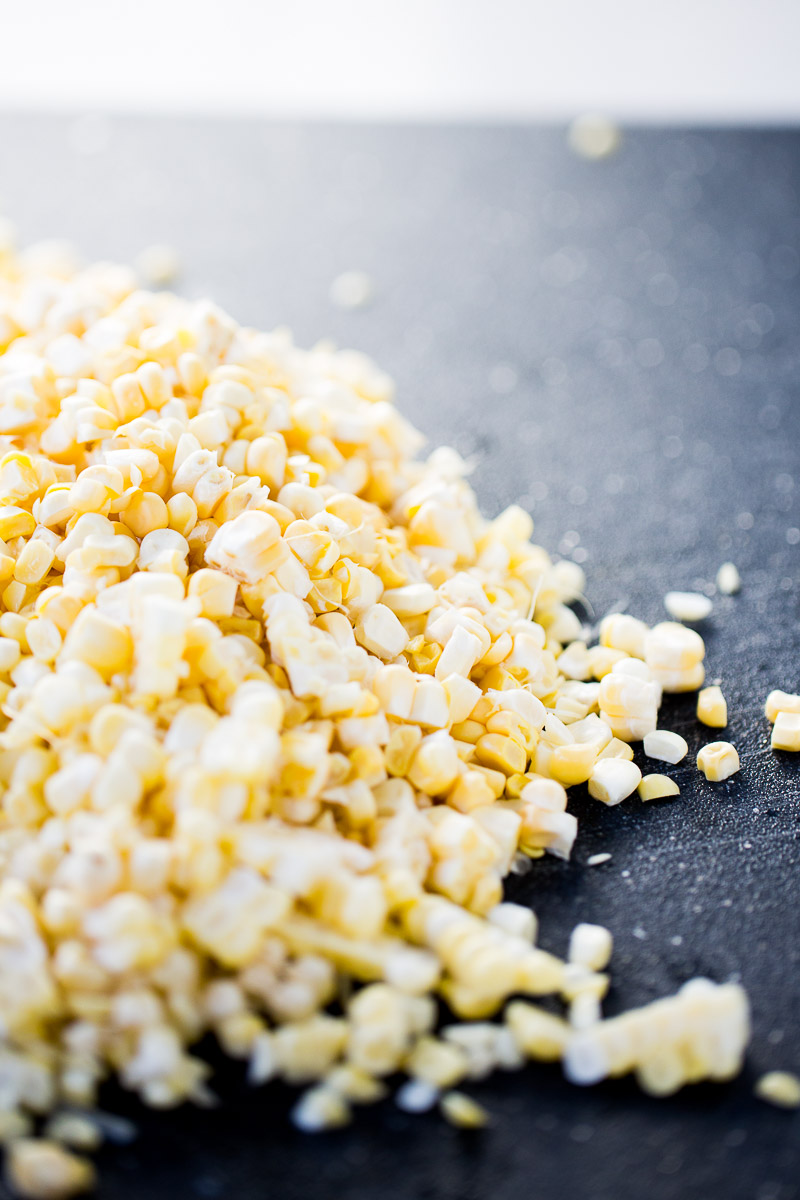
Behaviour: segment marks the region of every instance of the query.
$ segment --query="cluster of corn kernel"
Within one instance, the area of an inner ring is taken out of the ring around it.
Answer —
[[[640,1016],[625,1026],[599,1021],[607,955],[584,937],[566,964],[536,946],[533,914],[503,900],[502,882],[518,856],[569,855],[577,831],[564,788],[583,782],[606,804],[632,794],[641,778],[628,744],[654,732],[662,691],[684,691],[703,683],[703,642],[691,629],[615,616],[603,623],[599,646],[588,647],[570,603],[583,588],[581,571],[531,544],[532,522],[514,506],[492,521],[481,518],[458,455],[446,449],[418,462],[421,439],[393,407],[388,379],[356,353],[296,349],[286,334],[243,329],[212,305],[140,292],[127,269],[100,264],[83,270],[42,251],[0,256],[0,1016],[4,1093],[12,1180],[27,1195],[69,1195],[90,1183],[90,1170],[51,1140],[30,1141],[31,1117],[71,1105],[89,1109],[109,1072],[153,1107],[208,1099],[208,1068],[190,1049],[207,1030],[261,1082],[275,1075],[312,1086],[294,1112],[301,1128],[331,1127],[384,1092],[383,1078],[401,1069],[411,1077],[410,1108],[437,1102],[461,1124],[480,1123],[453,1085],[530,1057],[579,1061],[588,1036],[631,1046],[607,1062],[611,1073],[645,1063]],[[710,985],[666,1011],[685,1079],[734,1071],[747,1041],[741,994]],[[488,1021],[514,995],[563,997],[569,1022],[517,999],[501,1024]],[[435,1032],[436,994],[469,1022]],[[705,1034],[710,1024],[729,1039],[718,1061]]]

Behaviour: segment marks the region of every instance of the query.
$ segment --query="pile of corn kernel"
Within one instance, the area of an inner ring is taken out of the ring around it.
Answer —
[[[93,1167],[81,1154],[102,1136],[90,1118],[101,1082],[111,1074],[155,1108],[210,1100],[209,1068],[191,1049],[209,1031],[257,1084],[276,1076],[305,1087],[291,1115],[307,1131],[346,1123],[354,1105],[382,1098],[397,1071],[406,1075],[395,1101],[410,1112],[439,1106],[455,1124],[478,1126],[487,1116],[458,1086],[528,1059],[562,1060],[568,1077],[582,1084],[633,1071],[647,1091],[666,1095],[690,1080],[728,1078],[739,1069],[748,1037],[748,1003],[740,986],[692,980],[676,996],[608,1020],[601,1017],[612,938],[601,926],[578,925],[565,962],[537,946],[534,913],[503,899],[503,877],[546,852],[568,858],[577,832],[565,788],[583,782],[601,803],[673,795],[678,787],[664,775],[641,776],[629,743],[644,739],[660,761],[678,762],[687,744],[656,725],[662,691],[698,690],[704,682],[704,645],[698,633],[674,621],[649,628],[626,614],[607,617],[593,646],[570,605],[585,586],[580,569],[531,545],[532,520],[516,506],[490,521],[481,517],[458,454],[444,448],[419,461],[422,439],[393,406],[390,380],[362,356],[321,345],[306,353],[284,333],[244,329],[213,305],[139,291],[132,271],[103,263],[80,270],[55,247],[0,254],[0,970],[0,1128],[11,1184],[22,1196],[64,1198],[92,1187]],[[711,743],[703,768],[712,780],[731,774],[730,744]],[[779,741],[791,741],[800,705],[790,696],[774,721]],[[712,687],[698,710],[708,725],[725,726],[724,698]],[[446,1001],[454,1021],[437,1027],[437,997]]]

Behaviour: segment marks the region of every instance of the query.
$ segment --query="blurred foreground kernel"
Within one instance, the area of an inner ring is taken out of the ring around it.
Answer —
[[[643,1086],[656,1093],[684,1079],[726,1076],[747,1037],[742,1021],[723,1040],[706,1039],[706,1010],[727,1031],[738,992],[705,989],[605,1023],[599,1008],[608,986],[611,932],[584,922],[574,931],[567,963],[539,946],[536,916],[504,899],[503,882],[544,856],[569,860],[579,829],[567,789],[587,782],[592,797],[616,805],[639,788],[642,799],[675,792],[633,763],[633,742],[672,762],[686,743],[656,726],[663,692],[696,690],[703,682],[704,640],[693,629],[665,621],[653,628],[626,613],[601,621],[599,646],[570,606],[586,588],[581,567],[559,562],[531,542],[532,520],[516,505],[488,521],[466,481],[468,465],[447,447],[420,459],[422,439],[393,405],[391,381],[372,362],[324,343],[302,351],[286,333],[242,328],[212,303],[138,291],[134,273],[105,263],[82,269],[53,247],[16,258],[10,245],[0,253],[0,1030],[4,1063],[0,1141],[8,1145],[7,1173],[18,1193],[41,1199],[72,1196],[92,1184],[92,1168],[63,1148],[90,1149],[98,1142],[100,1085],[111,1074],[148,1105],[208,1104],[210,1067],[193,1049],[207,1034],[246,1064],[253,1085],[275,1078],[305,1087],[291,1119],[303,1131],[334,1129],[351,1119],[352,1106],[381,1099],[394,1076],[404,1072],[398,1103],[410,1111],[431,1108],[444,1090],[526,1059],[559,1060],[579,1079],[635,1067]],[[452,1121],[468,1128],[486,1115],[461,1093],[448,1091],[441,1106]],[[793,737],[794,696],[768,704],[778,741]],[[705,748],[709,778],[720,778],[732,751]],[[42,1114],[44,1141],[31,1138],[31,1112]],[[442,1005],[454,1016],[436,1031]]]
[[[739,1071],[749,1036],[749,1007],[744,989],[734,984],[716,985],[706,979],[695,979],[684,985],[677,995],[598,1023],[588,1029],[575,1032],[567,1043],[564,1060],[565,1073],[572,1082],[587,1085],[634,1070],[644,1089],[656,1095],[669,1095],[685,1084],[705,1078],[728,1079]]]
[[[180,273],[181,267],[180,259],[176,250],[172,246],[161,244],[154,244],[141,251],[136,260],[135,264],[138,272],[146,286],[163,287],[173,282]]]
[[[693,623],[701,621],[709,616],[713,608],[712,601],[702,593],[684,592],[667,592],[664,598],[664,604],[668,613],[678,621]]]
[[[9,1184],[19,1196],[33,1200],[68,1200],[72,1197],[84,1194],[94,1188],[95,1176],[91,1163],[71,1153],[56,1143],[46,1140],[21,1139],[11,1143],[7,1153],[6,1175]]]
[[[737,567],[731,562],[724,562],[719,569],[716,578],[716,585],[719,592],[723,595],[733,595],[740,591],[741,587],[741,578]]]
[[[723,741],[718,741],[706,744],[697,754],[697,766],[709,781],[716,782],[723,781],[739,771],[740,765],[738,753],[731,743]]]
[[[773,1071],[765,1074],[757,1080],[754,1090],[757,1097],[775,1106],[790,1109],[800,1108],[800,1078],[793,1073],[781,1071]]]
[[[487,1125],[489,1121],[489,1116],[485,1109],[470,1097],[461,1092],[451,1091],[442,1096],[440,1106],[442,1113],[450,1124],[460,1128],[469,1129],[481,1128]]]
[[[612,119],[601,114],[587,113],[573,119],[568,131],[568,142],[572,150],[581,157],[591,160],[600,160],[611,156],[618,150],[622,139],[620,128]]]

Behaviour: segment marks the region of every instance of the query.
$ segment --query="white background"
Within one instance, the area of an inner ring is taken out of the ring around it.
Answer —
[[[800,0],[279,0],[0,0],[0,105],[1,109],[159,111],[369,119],[565,119],[587,110],[599,110],[624,120],[789,122],[800,119]]]

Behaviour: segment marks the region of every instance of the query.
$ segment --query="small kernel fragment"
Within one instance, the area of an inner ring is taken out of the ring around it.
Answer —
[[[791,1072],[781,1071],[773,1071],[764,1074],[756,1082],[754,1092],[757,1097],[777,1107],[788,1109],[795,1109],[800,1108],[800,1077]]]
[[[465,1094],[457,1091],[451,1091],[444,1094],[439,1103],[440,1109],[448,1123],[458,1128],[467,1129],[477,1129],[485,1127],[489,1122],[489,1113],[473,1099]]]
[[[740,767],[739,757],[735,747],[731,743],[723,741],[718,741],[707,744],[699,751],[697,757],[697,766],[709,781],[716,782],[723,781],[739,771]]]
[[[739,571],[735,564],[731,562],[725,562],[720,567],[716,576],[716,586],[718,591],[723,595],[733,595],[737,593],[741,590],[741,579]]]

